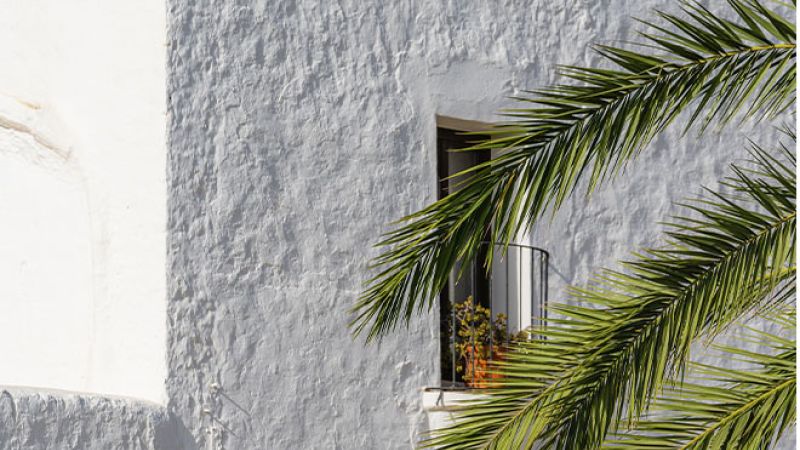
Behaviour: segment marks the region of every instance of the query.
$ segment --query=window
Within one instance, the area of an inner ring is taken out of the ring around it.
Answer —
[[[473,358],[492,359],[509,339],[532,326],[544,321],[547,298],[547,267],[549,255],[543,250],[522,243],[511,243],[507,249],[497,243],[483,242],[475,260],[465,267],[457,263],[446,287],[440,294],[439,310],[440,362],[442,387],[479,386],[481,375],[475,372],[481,367]],[[493,156],[490,150],[468,151],[457,152],[489,137],[464,131],[481,132],[480,124],[446,118],[437,129],[437,173],[439,180],[438,198],[443,198],[456,190],[463,177],[448,178],[460,172],[490,160]],[[475,332],[481,325],[473,323],[465,325],[460,322],[463,312],[470,308],[466,302],[469,298],[473,299],[473,312],[480,307],[488,309],[490,317],[484,317],[486,326],[493,330],[477,337]],[[495,251],[495,259],[489,272],[485,268],[486,255],[491,246]]]

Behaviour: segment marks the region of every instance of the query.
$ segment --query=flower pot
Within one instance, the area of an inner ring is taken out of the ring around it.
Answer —
[[[466,350],[464,379],[467,386],[473,388],[490,388],[495,384],[490,381],[501,378],[500,374],[496,372],[492,365],[493,361],[503,361],[503,353],[499,351],[493,352],[492,361],[485,357],[486,351],[481,351],[480,346],[469,346]]]

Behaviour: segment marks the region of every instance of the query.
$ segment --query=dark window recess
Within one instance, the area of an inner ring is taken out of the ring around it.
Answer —
[[[440,349],[441,389],[486,387],[490,376],[486,369],[495,357],[500,357],[511,342],[531,338],[525,331],[533,327],[546,325],[547,319],[549,254],[546,250],[529,245],[515,242],[503,243],[489,242],[488,232],[483,238],[474,262],[466,266],[457,262],[446,285],[440,293],[439,311],[440,315],[439,333]],[[440,180],[438,195],[439,199],[455,192],[472,175],[468,174],[450,179],[449,177],[491,160],[490,150],[459,151],[489,138],[485,135],[478,135],[438,128],[437,155],[437,173]],[[489,321],[500,325],[496,328],[487,324],[484,316],[476,322],[461,324],[453,306],[464,303],[471,296],[475,303],[491,310]],[[487,272],[485,261],[490,248],[495,252],[491,269]],[[494,331],[476,333],[486,327]]]
[[[454,330],[452,324],[452,304],[462,302],[472,295],[476,303],[488,308],[491,306],[490,285],[483,263],[486,258],[486,247],[482,247],[477,257],[468,267],[464,268],[460,279],[456,280],[455,274],[462,270],[462,266],[457,264],[448,284],[440,294],[440,356],[441,378],[445,384],[462,383],[463,373],[455,371],[453,365],[452,344]],[[469,168],[491,160],[490,150],[455,152],[451,150],[468,148],[478,142],[485,140],[489,136],[469,134],[442,128],[437,128],[437,165],[439,181],[438,199],[443,198],[456,189],[459,183],[464,181],[463,176],[451,179],[446,178]]]

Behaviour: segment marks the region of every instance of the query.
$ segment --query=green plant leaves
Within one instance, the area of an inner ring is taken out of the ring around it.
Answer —
[[[756,353],[735,347],[717,347],[725,357],[736,360],[746,368],[737,370],[701,364],[691,364],[692,382],[672,381],[655,401],[650,413],[607,439],[603,448],[625,450],[676,448],[685,449],[751,448],[758,449],[770,447],[796,420],[796,346],[794,340],[786,337],[794,334],[796,323],[794,310],[783,310],[769,319],[780,327],[780,334],[751,331],[749,341],[771,347],[771,353]]]
[[[669,125],[680,112],[688,112],[701,131],[711,124],[721,127],[737,117],[774,117],[795,102],[795,47],[793,23],[755,1],[728,0],[728,6],[738,17],[732,21],[720,18],[697,4],[685,3],[682,17],[661,13],[659,23],[646,23],[650,31],[643,34],[649,53],[611,47],[599,47],[599,54],[618,67],[614,69],[567,67],[562,71],[574,84],[561,84],[520,97],[521,108],[507,111],[509,122],[490,133],[493,138],[473,148],[498,150],[502,156],[468,170],[473,176],[456,192],[406,218],[377,245],[388,248],[372,262],[376,273],[353,308],[355,315],[351,325],[356,334],[363,333],[369,341],[378,338],[419,313],[431,308],[457,261],[471,262],[487,232],[489,241],[507,243],[550,209],[555,211],[573,192],[580,181],[586,179],[590,191],[622,170],[656,134]]]
[[[458,261],[471,262],[483,239],[506,244],[546,213],[557,210],[582,181],[590,191],[620,173],[654,137],[682,113],[688,113],[689,124],[701,132],[712,126],[720,128],[739,118],[774,118],[795,102],[796,47],[794,22],[754,0],[727,0],[733,20],[724,19],[698,4],[685,2],[680,16],[660,12],[658,23],[647,23],[640,50],[600,46],[597,51],[614,69],[564,67],[561,72],[571,81],[519,97],[520,107],[506,112],[509,121],[490,133],[492,138],[473,149],[492,149],[498,157],[455,176],[472,175],[453,194],[402,220],[378,244],[387,248],[372,264],[376,272],[354,307],[353,331],[374,341],[430,307]],[[466,406],[455,425],[434,435],[426,445],[444,448],[529,448],[598,449],[621,422],[635,424],[666,386],[683,375],[692,343],[700,336],[712,337],[737,319],[783,305],[794,294],[796,221],[794,155],[786,146],[776,153],[753,147],[754,168],[735,167],[727,184],[734,194],[718,194],[686,204],[687,217],[679,218],[667,234],[667,246],[644,250],[620,270],[601,273],[588,288],[574,291],[574,299],[584,306],[557,305],[547,328],[534,330],[531,342],[521,342],[494,367],[503,377],[499,387],[487,390],[490,398]],[[706,421],[696,423],[695,436],[717,423],[717,427],[692,445],[703,448],[743,441],[745,448],[757,447],[755,435],[769,431],[718,408],[716,417],[689,399],[669,405],[675,410],[693,410]],[[730,404],[748,408],[747,417],[762,417],[767,411],[784,413],[774,432],[795,419],[784,411],[794,392],[785,381],[762,393],[743,385],[742,397],[728,398]],[[630,438],[615,438],[614,445],[683,445],[694,438],[645,431]],[[724,383],[753,382],[766,374],[725,373]],[[687,384],[695,397],[723,393]],[[762,361],[771,368],[777,361]]]
[[[688,359],[690,346],[700,336],[711,337],[740,318],[773,309],[793,298],[795,282],[796,192],[793,151],[784,146],[772,154],[754,145],[752,168],[733,167],[733,175],[725,181],[734,194],[709,193],[711,198],[688,202],[685,208],[694,215],[676,220],[667,234],[670,242],[662,248],[645,250],[620,271],[605,271],[585,289],[576,289],[573,296],[581,305],[554,305],[551,310],[556,316],[545,329],[532,332],[543,336],[529,343],[520,343],[496,369],[503,375],[499,388],[486,391],[492,396],[486,402],[469,406],[454,427],[443,430],[428,443],[443,448],[530,448],[536,440],[545,449],[597,448],[622,419],[633,422],[644,413],[671,374],[679,378]]]

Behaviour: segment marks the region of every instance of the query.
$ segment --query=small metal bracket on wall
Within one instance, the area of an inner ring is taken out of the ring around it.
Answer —
[[[224,432],[226,428],[218,416],[213,410],[218,403],[218,396],[220,389],[220,384],[213,382],[209,385],[208,396],[208,402],[202,408],[202,414],[203,426],[206,436],[205,441],[207,450],[224,450],[223,446],[224,440]]]
[[[241,427],[237,427],[238,433],[233,431],[231,427],[230,422],[221,418],[223,403],[237,410],[246,417],[245,422],[251,417],[250,412],[224,391],[223,387],[218,382],[212,382],[209,385],[202,411],[202,423],[203,429],[207,436],[206,441],[207,450],[224,450],[224,445],[227,435],[240,440],[239,434],[246,433],[247,427],[247,423],[240,423]]]

